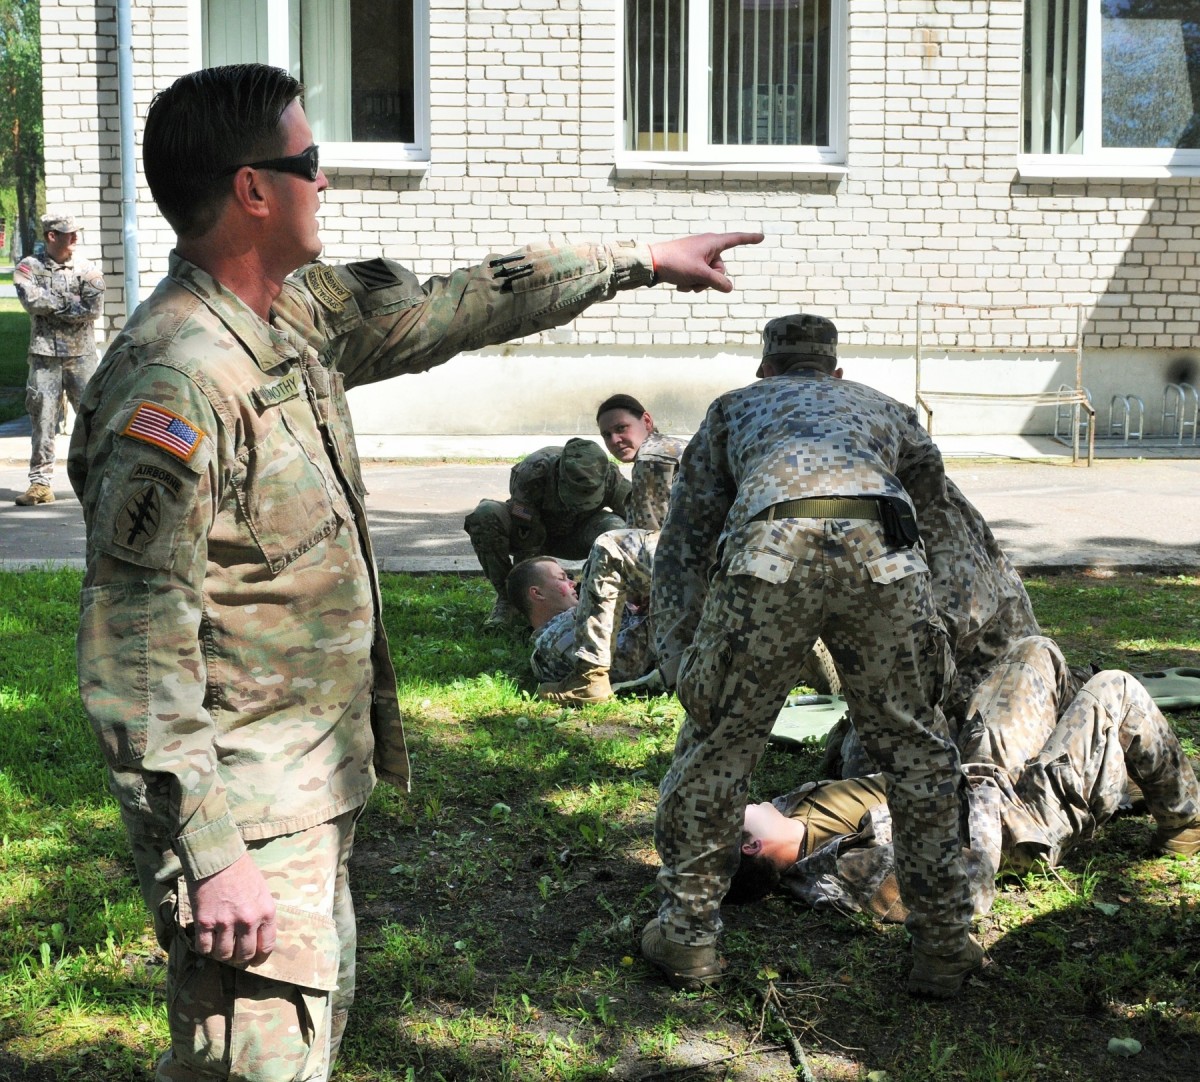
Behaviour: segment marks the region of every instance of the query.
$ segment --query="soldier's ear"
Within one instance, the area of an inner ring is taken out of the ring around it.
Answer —
[[[756,838],[750,838],[742,843],[741,847],[741,853],[745,856],[753,857],[758,856],[762,853],[764,846],[763,840]]]

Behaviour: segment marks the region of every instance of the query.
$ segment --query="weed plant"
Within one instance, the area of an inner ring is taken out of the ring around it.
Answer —
[[[781,1079],[999,1082],[1190,1081],[1200,1060],[1200,864],[1149,857],[1150,820],[1134,816],[1112,822],[1057,870],[1006,883],[980,929],[993,963],[952,1002],[911,1001],[902,990],[907,963],[903,928],[805,910],[781,897],[727,913],[723,944],[732,975],[720,992],[681,994],[656,981],[637,955],[638,932],[655,907],[652,828],[657,783],[668,763],[681,713],[675,699],[627,700],[570,712],[535,700],[523,637],[481,631],[491,588],[480,578],[384,576],[385,616],[398,670],[415,776],[411,795],[380,787],[362,819],[352,872],[359,916],[359,992],[334,1082],[398,1082],[402,1080]],[[79,573],[60,571],[0,575],[0,1032],[0,1079],[148,1080],[166,1042],[162,954],[152,939],[96,746],[78,702],[72,658]],[[1065,575],[1028,582],[1039,618],[1073,661],[1142,670],[1200,665],[1197,581],[1190,577]],[[753,781],[752,799],[765,799],[816,775],[817,747],[789,752],[770,746]],[[1193,753],[1200,713],[1171,715]],[[1135,1038],[1142,1050],[1129,1058],[1109,1053],[1109,1039]]]

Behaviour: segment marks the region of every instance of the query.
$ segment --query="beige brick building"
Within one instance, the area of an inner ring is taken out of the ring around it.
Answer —
[[[134,95],[139,126],[153,91],[200,64],[258,59],[290,67],[309,87],[306,103],[330,182],[321,221],[328,260],[351,260],[384,252],[426,277],[536,239],[635,236],[650,240],[710,229],[761,228],[766,242],[733,258],[734,294],[683,296],[658,286],[594,308],[568,327],[352,397],[359,433],[570,433],[589,430],[595,403],[615,389],[637,393],[670,430],[692,430],[713,394],[751,379],[764,320],[803,307],[830,314],[839,325],[846,373],[914,401],[918,302],[1010,307],[1009,312],[959,311],[923,316],[922,385],[937,390],[1030,394],[1074,383],[1076,325],[1082,325],[1083,372],[1105,432],[1112,395],[1140,396],[1148,435],[1159,429],[1165,386],[1184,377],[1200,384],[1200,15],[1164,0],[734,0],[134,0]],[[111,285],[106,335],[124,318],[115,6],[48,0],[42,3],[47,199],[80,208],[88,254],[101,257]],[[1019,400],[943,399],[936,431],[1050,431],[1055,410]],[[172,236],[142,187],[137,204],[142,292],[163,274]]]

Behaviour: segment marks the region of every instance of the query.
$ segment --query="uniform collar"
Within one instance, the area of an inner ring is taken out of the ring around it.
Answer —
[[[226,327],[239,341],[264,371],[270,371],[286,363],[293,362],[303,354],[304,344],[296,334],[284,326],[265,322],[234,293],[225,287],[206,271],[173,251],[169,255],[169,277],[198,298]]]

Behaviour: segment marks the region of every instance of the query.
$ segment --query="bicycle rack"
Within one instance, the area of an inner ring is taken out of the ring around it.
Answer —
[[[1058,441],[1070,444],[1076,431],[1080,437],[1086,441],[1091,415],[1081,410],[1076,388],[1064,383],[1058,387],[1056,393],[1057,399],[1053,437]],[[1087,388],[1081,388],[1090,405],[1091,395]]]
[[[1190,428],[1193,445],[1197,442],[1198,428],[1197,420],[1200,415],[1200,393],[1195,386],[1184,383],[1170,383],[1163,390],[1162,435],[1169,438],[1178,428],[1178,443],[1183,444],[1185,431]]]
[[[1110,436],[1121,436],[1126,445],[1132,440],[1141,441],[1143,437],[1144,419],[1144,404],[1141,398],[1135,395],[1123,395],[1117,394],[1112,396],[1110,403],[1110,413],[1109,432]],[[1131,427],[1136,420],[1136,428]]]

